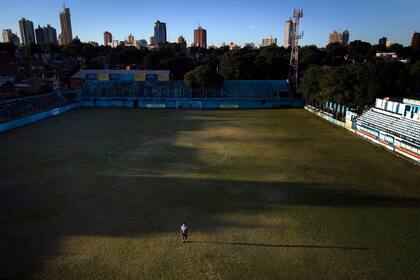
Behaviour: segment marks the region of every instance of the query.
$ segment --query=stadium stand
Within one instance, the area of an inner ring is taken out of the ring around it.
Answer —
[[[157,82],[153,83],[138,81],[100,81],[86,80],[82,92],[82,96],[89,97],[141,97],[176,98],[233,98],[237,99],[246,98],[265,98],[269,99],[290,98],[290,90],[287,81],[278,80],[266,81],[260,81],[256,80],[250,81],[238,81],[230,80],[226,81],[221,89],[210,89],[192,88],[188,86],[182,81]]]
[[[418,162],[420,162],[420,101],[417,100],[405,99],[401,102],[392,101],[388,99],[377,99],[374,107],[366,111],[357,118],[357,128],[356,133],[372,141]]]
[[[288,82],[285,80],[225,80],[221,89],[215,89],[193,88],[185,84],[183,80],[170,80],[170,71],[166,70],[81,70],[70,77],[75,85],[82,85],[82,98],[85,97],[93,98],[98,97],[105,97],[112,98],[117,97],[140,98],[163,98],[186,99],[197,98],[201,99],[212,98],[253,99],[280,99],[291,98],[291,94]]]
[[[3,123],[18,119],[41,112],[47,111],[52,109],[61,107],[69,104],[70,102],[64,98],[60,94],[54,93],[49,93],[51,94],[46,94],[15,99],[0,102],[0,123]]]

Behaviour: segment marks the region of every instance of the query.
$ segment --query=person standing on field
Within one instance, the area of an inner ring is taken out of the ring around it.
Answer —
[[[180,233],[182,237],[182,243],[187,242],[188,240],[188,235],[189,229],[186,223],[185,222],[181,225],[180,232]]]

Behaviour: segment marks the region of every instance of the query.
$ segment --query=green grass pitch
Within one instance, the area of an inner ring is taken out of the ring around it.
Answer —
[[[323,279],[418,279],[420,270],[420,168],[302,110],[181,111],[117,109],[78,109],[68,113],[0,135],[0,278],[13,279]],[[189,223],[191,242],[182,245],[178,231],[183,221]]]

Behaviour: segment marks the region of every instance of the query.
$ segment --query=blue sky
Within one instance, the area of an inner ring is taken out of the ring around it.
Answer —
[[[358,39],[374,43],[381,37],[386,36],[392,41],[408,45],[415,30],[420,31],[420,0],[301,0],[210,0],[206,1],[192,0],[175,1],[161,0],[66,0],[66,5],[71,8],[73,33],[83,41],[97,41],[103,44],[103,32],[107,30],[114,34],[114,38],[122,40],[132,32],[136,39],[144,38],[148,39],[153,33],[154,22],[158,19],[167,23],[168,37],[169,41],[175,41],[179,35],[184,35],[189,45],[193,38],[193,30],[199,23],[208,31],[208,43],[218,46],[223,42],[234,42],[241,45],[247,42],[260,43],[262,38],[272,35],[278,38],[281,45],[283,41],[283,24],[290,16],[294,7],[301,7],[306,11],[302,23],[302,28],[305,34],[302,44],[327,45],[329,31],[350,29],[350,40]],[[1,13],[0,18],[0,29],[10,28],[20,36],[18,29],[18,20],[22,17],[32,20],[35,25],[52,25],[60,32],[58,12],[62,9],[63,0],[0,0]]]

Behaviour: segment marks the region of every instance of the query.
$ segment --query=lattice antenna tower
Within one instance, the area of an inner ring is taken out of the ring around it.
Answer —
[[[293,19],[291,36],[291,52],[289,74],[289,83],[295,90],[297,87],[298,78],[299,72],[299,40],[303,38],[303,33],[300,32],[300,21],[304,14],[303,9],[294,9],[293,14]]]

